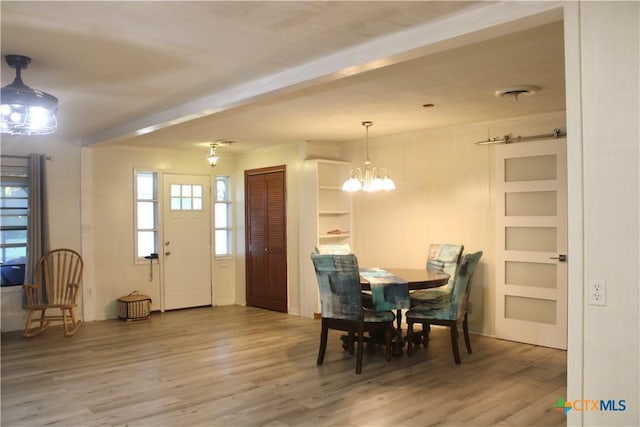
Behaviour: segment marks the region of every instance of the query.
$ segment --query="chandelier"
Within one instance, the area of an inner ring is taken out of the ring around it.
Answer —
[[[364,165],[364,169],[358,168],[351,170],[349,178],[342,186],[342,191],[352,192],[362,190],[368,192],[372,192],[382,190],[388,191],[397,188],[389,176],[385,168],[379,168],[372,166],[369,158],[368,145],[368,134],[369,128],[374,123],[370,121],[365,121],[361,123],[365,128],[366,158]]]
[[[1,88],[1,100],[0,113],[1,117],[0,132],[16,135],[46,135],[57,131],[57,120],[56,116],[58,105],[58,99],[52,95],[32,88],[24,84],[21,78],[21,70],[26,69],[32,60],[28,57],[20,55],[6,55],[5,59],[8,65],[16,70],[16,77],[12,83]]]

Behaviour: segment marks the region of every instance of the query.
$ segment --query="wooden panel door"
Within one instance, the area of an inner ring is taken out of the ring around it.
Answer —
[[[246,283],[247,305],[269,309],[287,313],[287,274],[286,251],[286,191],[285,182],[286,170],[285,165],[271,168],[267,168],[245,171],[245,205],[246,239]]]

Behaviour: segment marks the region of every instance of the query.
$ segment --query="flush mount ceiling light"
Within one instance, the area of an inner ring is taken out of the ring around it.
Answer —
[[[495,92],[495,97],[514,97],[517,101],[520,96],[531,96],[538,92],[540,88],[533,86],[518,86],[516,87],[512,87],[508,88],[500,89]]]
[[[368,128],[374,124],[370,121],[365,121],[361,123],[365,128],[366,157],[364,169],[357,168],[350,171],[349,179],[343,185],[341,190],[351,192],[362,190],[368,192],[383,190],[387,191],[396,189],[394,182],[389,177],[386,169],[371,166],[371,162],[369,158],[368,147]]]
[[[8,65],[16,70],[16,77],[12,83],[1,88],[1,102],[0,111],[1,117],[0,132],[16,135],[46,135],[57,131],[57,117],[58,99],[52,95],[32,88],[24,84],[21,78],[21,70],[26,69],[32,60],[28,57],[20,55],[6,55],[5,59]]]

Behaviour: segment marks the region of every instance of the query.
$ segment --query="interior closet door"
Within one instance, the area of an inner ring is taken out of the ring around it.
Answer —
[[[247,305],[264,308],[287,313],[286,213],[286,189],[285,185],[286,171],[285,165],[276,167],[245,171],[245,204],[246,238],[246,291]]]
[[[495,146],[496,166],[497,243],[496,248],[496,336],[505,339],[562,349],[567,348],[567,192],[566,169],[566,139],[545,140]]]

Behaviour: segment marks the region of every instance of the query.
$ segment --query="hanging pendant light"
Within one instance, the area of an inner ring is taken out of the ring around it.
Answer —
[[[221,139],[209,144],[210,148],[209,154],[207,158],[208,163],[211,167],[215,167],[220,159],[220,157],[216,154],[216,150],[221,147],[226,147],[238,141],[226,139]]]
[[[0,132],[16,135],[46,135],[57,131],[57,117],[58,99],[52,95],[32,88],[24,84],[21,78],[21,70],[26,69],[32,60],[28,57],[20,55],[6,55],[5,59],[8,65],[16,70],[15,80],[10,84],[1,88],[1,102],[0,111],[1,117]]]
[[[219,159],[219,158],[216,154],[216,152],[217,144],[212,143],[211,145],[210,143],[210,152],[208,157],[207,158],[208,163],[211,167],[215,167],[216,166]]]
[[[369,128],[374,123],[370,121],[365,121],[361,123],[365,128],[366,158],[363,169],[358,168],[351,170],[349,178],[342,186],[342,191],[352,192],[362,190],[362,191],[371,192],[382,190],[388,191],[396,188],[394,183],[389,176],[385,168],[379,168],[372,166],[369,158],[368,145],[368,134]]]

